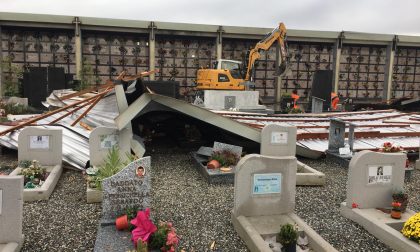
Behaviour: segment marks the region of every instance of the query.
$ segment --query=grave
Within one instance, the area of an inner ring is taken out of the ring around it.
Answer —
[[[314,96],[312,96],[311,111],[311,113],[322,113],[323,111],[323,103],[326,101],[322,99]]]
[[[128,251],[133,249],[133,245],[130,239],[132,234],[127,231],[116,231],[115,219],[120,216],[125,214],[126,209],[131,208],[135,208],[139,210],[143,210],[149,207],[151,203],[150,196],[151,182],[150,165],[151,161],[150,157],[143,157],[131,163],[118,173],[111,177],[106,179],[102,182],[103,188],[102,215],[98,229],[94,251],[100,252],[105,251]],[[141,167],[144,169],[139,169]]]
[[[355,125],[350,123],[349,128],[348,139],[347,146],[345,143],[346,127],[346,123],[340,119],[334,118],[330,118],[329,134],[328,139],[328,148],[326,151],[326,157],[331,160],[340,164],[346,167],[348,167],[351,158],[353,153],[352,152],[354,140],[354,133]]]
[[[271,124],[264,127],[261,132],[261,141],[260,154],[266,156],[273,156],[277,157],[286,156],[296,156],[296,135],[297,131],[296,127],[287,127],[274,124]],[[316,170],[309,166],[297,161],[296,185],[325,185],[325,174]]]
[[[46,169],[48,176],[40,187],[32,188],[25,188],[23,191],[23,200],[26,201],[47,200],[52,193],[62,173],[62,129],[58,127],[42,127],[35,126],[31,127],[25,127],[20,133],[18,139],[18,160],[20,165],[24,161],[38,160],[40,166]],[[9,174],[12,176],[17,176],[26,168],[18,167]]]
[[[201,146],[197,152],[192,152],[191,154],[197,165],[196,166],[199,171],[206,179],[209,183],[222,184],[230,183],[231,185],[234,181],[234,176],[236,168],[234,167],[229,171],[222,171],[219,169],[207,169],[207,163],[213,152],[217,151],[228,150],[241,158],[242,151],[242,147],[223,143],[218,142],[214,142],[213,148],[208,147]]]
[[[305,234],[308,239],[309,247],[315,251],[336,251],[333,247],[320,236],[316,232],[294,213],[295,203],[297,159],[293,156],[284,156],[280,157],[251,154],[242,158],[238,163],[235,176],[234,199],[234,208],[232,212],[232,221],[235,229],[247,246],[250,251],[266,252],[273,251],[266,242],[267,238],[275,236],[280,230],[280,226],[287,223],[293,224],[297,224],[299,231]]]
[[[127,153],[130,153],[130,140],[128,134],[121,134],[116,128],[104,127],[96,127],[90,134],[89,138],[90,160],[90,165],[95,168],[99,168],[104,162],[109,152],[109,150],[116,146],[118,147],[121,159],[126,160],[127,158]],[[87,203],[97,203],[102,201],[102,191],[92,188],[87,185]]]
[[[343,202],[340,207],[340,213],[345,217],[357,223],[363,227],[373,235],[393,249],[399,251],[420,251],[420,245],[403,236],[396,228],[402,226],[405,221],[416,213],[408,209],[402,215],[401,219],[392,219],[389,213],[385,213],[382,209],[390,209],[392,201],[392,193],[394,188],[401,188],[404,184],[404,173],[406,157],[405,153],[382,153],[367,151],[361,151],[354,155],[350,163],[348,177],[346,202]]]
[[[15,252],[20,251],[24,240],[24,237],[22,233],[23,207],[23,176],[8,176],[0,176],[0,251],[5,252]]]

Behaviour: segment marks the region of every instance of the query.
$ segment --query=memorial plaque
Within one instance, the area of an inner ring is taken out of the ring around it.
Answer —
[[[113,134],[111,135],[100,135],[100,148],[103,149],[109,149],[118,144],[118,135]]]
[[[125,214],[127,208],[136,208],[143,211],[145,208],[150,207],[150,190],[151,186],[150,175],[150,156],[136,160],[128,165],[118,173],[111,177],[106,179],[102,182],[103,192],[102,213],[104,222],[114,222],[116,217]]]
[[[49,149],[49,136],[45,136],[39,135],[37,136],[30,136],[29,147],[31,149]]]
[[[368,167],[368,184],[370,184],[391,183],[392,177],[392,166],[390,165],[374,165]]]
[[[267,174],[254,174],[253,179],[253,194],[255,195],[270,194],[277,193],[281,193],[281,182],[282,174],[280,173],[269,173]]]
[[[288,132],[272,132],[271,135],[271,144],[287,144],[288,136]]]

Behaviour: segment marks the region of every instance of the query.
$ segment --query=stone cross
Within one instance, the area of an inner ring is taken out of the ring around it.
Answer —
[[[234,189],[234,210],[233,214],[236,216],[247,216],[276,215],[289,213],[294,211],[295,205],[296,181],[297,162],[296,157],[292,156],[276,157],[257,155],[259,154],[251,154],[242,158],[236,167]]]
[[[133,162],[128,165],[118,173],[113,176],[103,180],[102,185],[103,189],[102,214],[102,222],[107,222],[111,223],[115,222],[115,218],[124,214],[128,208],[136,208],[139,210],[143,210],[150,206],[151,173],[150,164],[151,160],[150,157],[144,157]]]
[[[269,124],[264,127],[261,132],[261,141],[260,154],[267,156],[296,156],[296,137],[297,131],[296,127],[292,126],[290,127],[273,124]]]
[[[0,176],[0,244],[8,243],[12,242],[21,243],[22,239],[22,230],[23,208],[23,176]]]
[[[18,155],[18,161],[27,160],[31,161],[34,160],[38,160],[41,165],[45,165],[49,166],[61,164],[62,162],[62,129],[58,127],[43,127],[38,126],[34,127],[25,127],[20,133],[18,139],[18,144],[19,148]]]
[[[355,154],[351,160],[349,166],[347,189],[346,205],[351,208],[353,203],[357,204],[359,208],[363,209],[368,208],[383,208],[390,207],[392,202],[392,193],[394,188],[402,188],[404,184],[406,154],[402,153],[381,153],[369,151],[362,151]]]

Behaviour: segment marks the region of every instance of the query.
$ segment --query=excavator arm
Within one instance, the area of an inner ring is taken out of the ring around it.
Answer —
[[[267,51],[274,43],[274,42],[278,41],[280,48],[281,60],[280,65],[286,63],[287,50],[286,49],[286,28],[284,23],[280,23],[278,27],[274,29],[271,33],[267,34],[265,38],[258,42],[254,48],[249,51],[248,57],[245,61],[246,65],[245,81],[249,81],[250,79],[252,70],[254,66],[255,61],[259,59],[261,55],[260,54],[261,51]]]

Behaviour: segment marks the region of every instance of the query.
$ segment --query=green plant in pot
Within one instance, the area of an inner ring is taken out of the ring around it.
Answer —
[[[276,238],[277,242],[281,243],[285,252],[296,252],[296,243],[298,236],[298,231],[296,227],[294,225],[290,224],[286,224],[281,226],[280,231],[277,235]]]
[[[407,208],[408,202],[408,195],[402,187],[397,187],[399,188],[394,188],[393,191],[392,197],[394,202],[402,203],[400,208],[401,212],[405,212]]]

